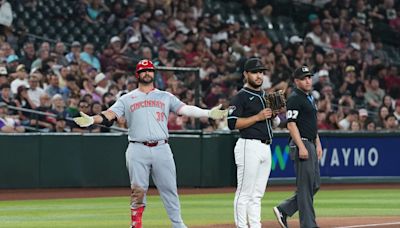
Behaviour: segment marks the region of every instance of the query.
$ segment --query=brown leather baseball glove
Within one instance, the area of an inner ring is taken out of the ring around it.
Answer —
[[[286,100],[284,92],[281,90],[271,93],[269,93],[265,95],[265,99],[267,103],[267,107],[271,108],[273,112],[277,112],[280,111],[286,107]]]

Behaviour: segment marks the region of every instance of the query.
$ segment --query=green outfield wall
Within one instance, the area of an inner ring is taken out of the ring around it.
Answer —
[[[106,187],[129,186],[129,179],[125,164],[125,151],[128,144],[127,136],[121,133],[103,134],[27,134],[0,134],[0,188],[41,188],[76,187]],[[399,166],[394,167],[390,162],[400,160],[400,133],[359,134],[331,133],[321,133],[321,137],[327,148],[321,173],[324,179],[336,181],[356,180],[360,178],[364,180],[398,180],[400,176],[400,170]],[[177,178],[179,187],[215,187],[234,186],[236,182],[236,168],[234,162],[233,151],[235,143],[238,137],[238,133],[204,133],[197,131],[188,132],[172,132],[169,142],[173,151],[177,170]],[[284,150],[288,135],[284,133],[276,133],[274,143],[271,147],[274,169],[271,174],[271,181],[284,182],[293,180],[293,174],[290,169],[291,165]],[[378,177],[364,174],[375,170],[382,173]],[[348,143],[361,146],[354,148],[336,146]],[[363,142],[380,144],[376,146],[366,145],[362,147]],[[381,147],[389,144],[390,148]],[[361,173],[355,176],[350,173]],[[335,169],[340,170],[337,175]]]

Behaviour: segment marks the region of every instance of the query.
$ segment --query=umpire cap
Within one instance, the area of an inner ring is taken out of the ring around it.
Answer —
[[[244,67],[244,71],[250,72],[255,71],[261,70],[263,71],[268,69],[263,65],[263,64],[260,58],[250,58],[245,62]]]
[[[299,79],[304,79],[306,77],[312,77],[313,75],[309,69],[308,66],[303,66],[298,68],[294,71],[293,76],[293,78],[296,79],[296,78]]]

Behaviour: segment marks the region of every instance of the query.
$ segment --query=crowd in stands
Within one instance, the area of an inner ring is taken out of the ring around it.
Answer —
[[[208,109],[222,102],[224,108],[229,108],[229,98],[236,94],[243,85],[242,70],[244,61],[249,57],[259,56],[268,68],[264,76],[263,89],[268,92],[283,90],[289,95],[294,87],[290,76],[295,68],[306,65],[312,68],[314,89],[312,93],[318,103],[318,127],[322,130],[371,131],[380,130],[398,130],[400,118],[400,75],[398,69],[400,63],[391,61],[384,49],[380,37],[386,34],[372,34],[371,29],[378,23],[386,23],[395,32],[400,32],[400,5],[392,0],[358,1],[340,0],[327,1],[308,14],[304,33],[292,36],[285,42],[274,42],[257,22],[246,24],[234,19],[224,20],[218,12],[206,12],[203,0],[187,0],[165,1],[150,0],[136,1],[112,1],[108,4],[101,0],[73,0],[75,16],[88,23],[103,25],[122,21],[128,25],[117,34],[111,34],[107,44],[101,46],[77,40],[70,44],[59,41],[51,42],[9,32],[10,28],[2,24],[0,46],[0,132],[20,132],[34,128],[44,132],[109,132],[110,129],[97,126],[82,129],[69,119],[79,115],[79,110],[92,115],[107,109],[122,95],[138,87],[134,71],[137,62],[141,59],[151,59],[156,66],[200,67],[201,93],[200,106]],[[156,87],[170,92],[188,104],[194,104],[195,73],[175,71],[157,71],[155,78]],[[239,1],[243,11],[263,17],[274,17],[273,1],[244,1]],[[171,114],[168,121],[170,130],[196,129],[194,119]],[[206,118],[200,120],[200,128],[206,131],[228,130],[226,121],[213,121]],[[16,110],[11,107],[19,107],[54,114],[48,116]],[[26,7],[34,7],[39,0],[25,1]],[[122,117],[114,125],[124,128],[126,123]],[[281,114],[281,129],[285,124],[285,115]],[[2,0],[0,4],[8,4],[6,0]]]

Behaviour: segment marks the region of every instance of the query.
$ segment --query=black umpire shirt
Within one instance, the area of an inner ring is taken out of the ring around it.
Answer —
[[[313,96],[307,94],[301,90],[297,88],[295,88],[287,100],[287,111],[286,116],[288,122],[295,122],[302,138],[306,138],[312,141],[316,139],[317,135],[317,110],[315,102]]]
[[[258,114],[262,110],[266,108],[266,103],[264,99],[265,91],[256,91],[245,87],[240,90],[237,95],[233,97],[231,101],[227,119],[228,121],[228,126],[231,130],[235,129],[236,122],[238,118],[246,118]],[[250,139],[256,139],[264,141],[268,140],[272,140],[273,135],[272,130],[272,122],[271,118],[266,120],[260,121],[246,128],[240,129],[239,130],[241,138]]]

